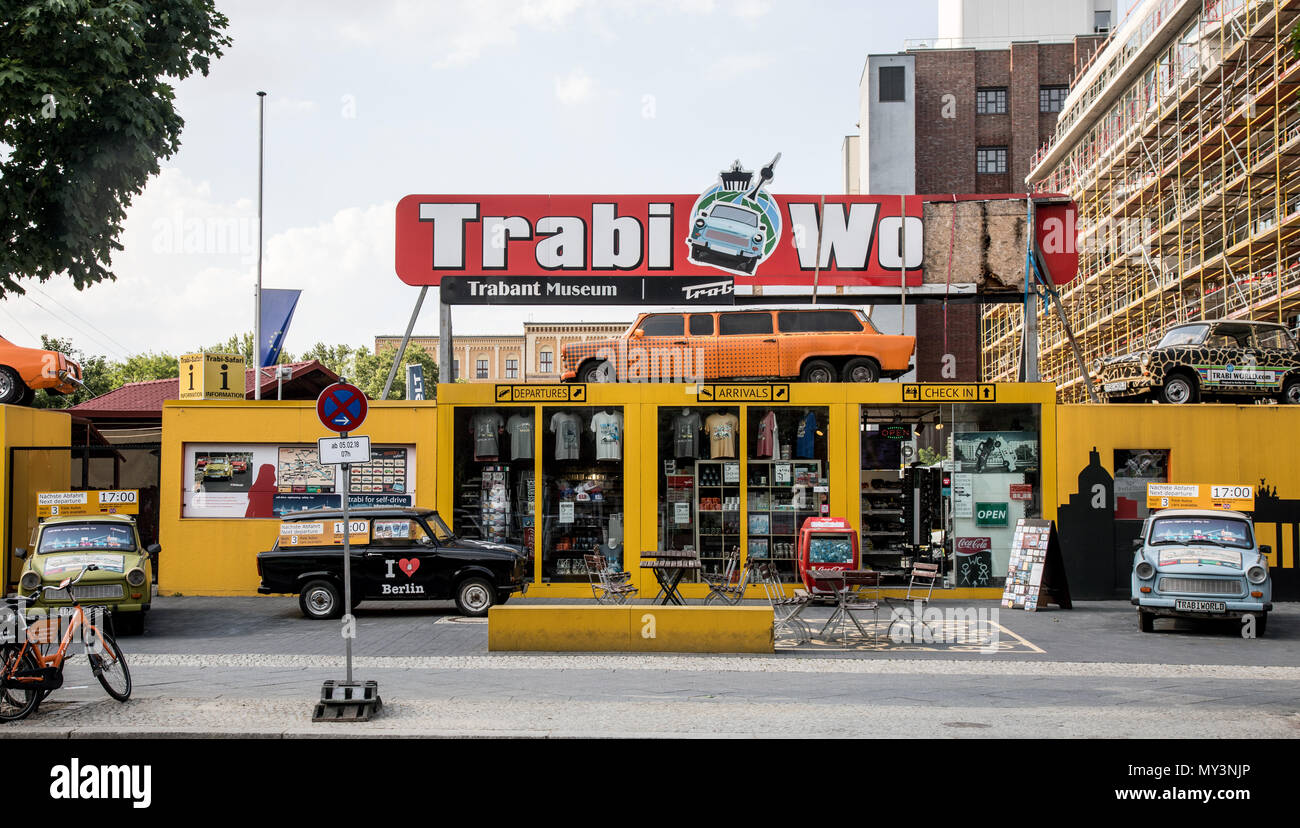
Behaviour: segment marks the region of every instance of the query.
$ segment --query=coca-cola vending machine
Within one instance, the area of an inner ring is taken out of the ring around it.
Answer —
[[[833,597],[833,593],[815,588],[814,582],[808,572],[809,568],[824,569],[858,569],[860,565],[858,534],[846,519],[830,517],[810,517],[805,519],[799,531],[798,562],[800,576],[810,594],[816,597]]]

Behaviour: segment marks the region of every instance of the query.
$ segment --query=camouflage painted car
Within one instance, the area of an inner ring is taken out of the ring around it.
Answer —
[[[113,628],[120,633],[138,633],[143,631],[145,613],[150,609],[152,593],[152,558],[160,550],[157,545],[142,547],[134,519],[126,515],[91,515],[47,518],[39,525],[32,551],[16,550],[23,562],[18,591],[21,596],[30,596],[43,586],[57,585],[66,578],[75,578],[87,565],[94,564],[99,569],[87,573],[75,590],[76,597],[83,606],[105,606],[113,612]],[[57,592],[43,592],[32,606],[47,609],[71,606],[71,600]]]
[[[1098,361],[1093,365],[1094,381],[1105,399],[1112,402],[1140,401],[1149,398],[1172,404],[1192,403],[1202,399],[1249,400],[1269,397],[1286,404],[1300,404],[1300,351],[1290,333],[1280,324],[1238,320],[1209,320],[1178,325],[1170,329],[1155,347]]]
[[[224,457],[218,457],[210,460],[203,468],[203,474],[204,480],[210,480],[223,479],[228,480],[233,476],[234,470],[230,462]]]

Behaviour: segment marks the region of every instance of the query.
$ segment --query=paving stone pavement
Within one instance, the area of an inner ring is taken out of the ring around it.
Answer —
[[[813,644],[767,656],[645,654],[527,654],[486,652],[487,624],[457,617],[448,604],[361,607],[355,665],[357,678],[378,679],[386,707],[373,722],[312,724],[309,717],[323,680],[343,678],[342,644],[336,623],[302,620],[292,598],[160,598],[146,634],[122,639],[135,684],[132,700],[123,705],[106,697],[79,656],[67,668],[67,684],[26,721],[0,725],[0,736],[83,737],[137,735],[383,736],[688,737],[712,736],[1015,737],[1300,737],[1300,607],[1286,605],[1273,613],[1267,638],[1245,641],[1221,625],[1181,624],[1147,636],[1137,631],[1134,610],[1121,602],[1078,603],[1073,611],[1000,613],[999,624],[1042,650],[990,655],[949,650],[876,652]]]

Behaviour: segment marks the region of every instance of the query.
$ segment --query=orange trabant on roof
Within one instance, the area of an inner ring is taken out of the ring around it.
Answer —
[[[0,404],[30,404],[37,390],[43,389],[56,394],[66,394],[76,391],[82,378],[82,369],[78,363],[59,352],[18,346],[0,336]]]
[[[620,338],[569,344],[561,349],[561,380],[582,382],[659,381],[797,379],[806,382],[874,382],[883,377],[897,378],[910,370],[916,341],[914,336],[881,334],[859,308],[814,307],[641,314]]]

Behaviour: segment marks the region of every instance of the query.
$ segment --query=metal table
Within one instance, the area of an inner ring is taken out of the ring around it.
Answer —
[[[662,600],[658,602],[664,606],[670,603],[677,605],[685,605],[685,601],[678,590],[678,585],[688,571],[698,571],[702,566],[697,554],[686,552],[663,551],[642,554],[641,569],[651,569],[660,585]]]

